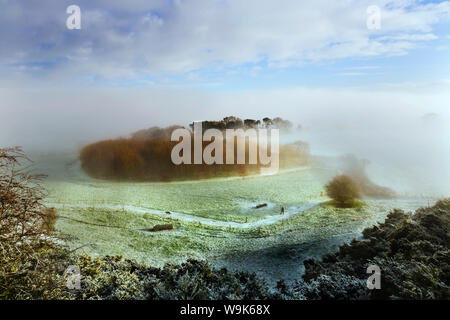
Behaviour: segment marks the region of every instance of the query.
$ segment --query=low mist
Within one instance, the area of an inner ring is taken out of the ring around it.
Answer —
[[[220,92],[168,88],[146,89],[57,89],[0,89],[3,99],[0,109],[3,119],[0,131],[0,146],[23,146],[26,152],[76,152],[86,144],[103,139],[129,136],[133,132],[155,126],[183,125],[187,127],[192,121],[218,119],[231,115],[246,118],[281,117],[294,123],[292,132],[282,137],[282,143],[301,140],[309,143],[313,154],[336,157],[351,154],[360,159],[368,159],[367,174],[374,183],[391,188],[401,195],[419,195],[437,197],[450,196],[450,127],[448,106],[444,105],[450,99],[448,84],[441,88],[410,88],[406,86],[365,88],[315,89],[298,88],[262,91]]]

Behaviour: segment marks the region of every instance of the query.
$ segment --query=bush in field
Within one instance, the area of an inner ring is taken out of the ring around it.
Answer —
[[[345,175],[339,175],[332,179],[325,187],[327,195],[341,205],[352,204],[355,199],[361,198],[358,184],[349,176]]]

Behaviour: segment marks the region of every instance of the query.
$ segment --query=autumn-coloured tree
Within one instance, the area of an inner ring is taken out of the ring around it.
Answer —
[[[128,138],[122,138],[99,141],[88,145],[81,149],[80,158],[82,169],[90,176],[94,178],[122,181],[171,181],[208,178],[258,174],[262,166],[260,163],[254,164],[248,163],[249,155],[249,139],[245,141],[246,164],[238,164],[236,151],[238,143],[234,137],[234,159],[233,164],[209,165],[204,163],[195,165],[184,164],[176,165],[171,162],[171,153],[174,146],[178,143],[170,139],[173,130],[180,128],[180,126],[171,126],[166,128],[153,127],[145,130],[141,130],[133,134]],[[280,146],[279,153],[280,168],[289,168],[303,166],[307,164],[310,158],[308,145],[302,141]],[[245,119],[245,124],[240,118],[229,116],[220,121],[202,121],[202,130],[214,128],[220,130],[258,128],[262,123],[258,120]],[[223,142],[223,163],[226,163],[226,138]],[[191,133],[191,153],[194,153],[194,140],[193,133]],[[202,151],[210,143],[203,140]],[[270,118],[265,118],[266,125],[271,122]],[[277,118],[278,124],[282,122],[282,118]],[[192,129],[195,124],[190,124]]]

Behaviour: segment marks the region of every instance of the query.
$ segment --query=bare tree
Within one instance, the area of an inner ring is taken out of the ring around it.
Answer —
[[[0,299],[51,299],[67,297],[64,285],[63,271],[66,267],[67,261],[67,255],[63,248],[57,245],[51,236],[57,216],[55,209],[46,208],[43,202],[46,192],[40,183],[45,176],[32,174],[30,168],[31,161],[20,148],[2,148],[0,152]]]
[[[0,241],[6,241],[11,245],[42,236],[44,225],[46,222],[46,211],[42,201],[46,194],[40,183],[46,175],[35,174],[31,174],[28,166],[31,162],[21,149],[17,147],[0,149]]]

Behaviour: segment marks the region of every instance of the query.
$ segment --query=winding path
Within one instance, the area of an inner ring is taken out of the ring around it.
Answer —
[[[173,212],[169,215],[164,211],[129,205],[96,205],[95,208],[120,211],[123,210],[131,212],[146,214],[151,214],[161,216],[174,218],[184,222],[199,223],[203,225],[214,227],[228,227],[240,229],[246,229],[259,227],[277,223],[290,217],[301,213],[314,207],[321,202],[312,202],[299,207],[292,207],[288,208],[283,215],[279,214],[266,217],[260,220],[253,222],[241,223],[229,221],[223,221],[186,214],[185,213]],[[47,206],[57,208],[91,208],[93,205],[75,204],[46,203]]]

